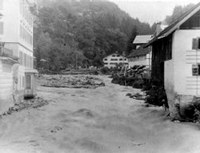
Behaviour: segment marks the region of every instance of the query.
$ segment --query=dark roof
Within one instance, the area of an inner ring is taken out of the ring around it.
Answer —
[[[177,19],[170,25],[158,34],[159,35],[155,37],[146,44],[145,47],[149,46],[150,45],[154,42],[158,40],[159,39],[160,39],[164,38],[168,36],[176,30],[192,16],[200,10],[200,3],[197,4],[189,10],[182,15]]]
[[[128,58],[139,56],[143,56],[149,53],[150,52],[150,48],[146,48],[140,47],[139,49],[133,50],[131,52],[128,56]]]

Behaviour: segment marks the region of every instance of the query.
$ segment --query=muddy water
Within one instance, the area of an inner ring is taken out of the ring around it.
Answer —
[[[174,123],[165,118],[162,108],[144,107],[143,101],[137,101],[124,96],[128,93],[134,93],[139,92],[132,88],[111,84],[109,79],[103,76],[106,86],[95,89],[73,89],[51,88],[39,87],[38,95],[50,101],[49,105],[40,108],[24,110],[1,119],[0,122],[0,153],[162,153],[199,153],[200,149],[200,132],[198,126],[184,123]]]

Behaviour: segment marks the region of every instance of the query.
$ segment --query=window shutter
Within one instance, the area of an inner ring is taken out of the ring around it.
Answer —
[[[192,44],[192,49],[196,50],[197,48],[198,50],[198,39],[196,38],[194,38]]]
[[[194,76],[198,76],[199,72],[198,71],[198,65],[192,65],[192,75]]]

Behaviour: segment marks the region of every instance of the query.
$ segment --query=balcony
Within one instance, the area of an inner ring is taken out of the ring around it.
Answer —
[[[14,64],[14,63],[18,63],[18,59],[20,59],[18,57],[14,55],[12,50],[2,47],[0,47],[0,60]]]

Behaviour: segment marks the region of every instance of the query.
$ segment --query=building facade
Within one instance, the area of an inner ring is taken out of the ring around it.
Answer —
[[[144,48],[143,46],[149,42],[151,40],[152,36],[150,35],[139,35],[134,39],[133,43],[136,47],[136,49],[133,49],[129,55],[128,54],[128,58],[129,68],[130,68],[136,65],[147,66],[145,67],[149,69],[150,70],[151,70],[151,66],[152,60],[151,61],[152,56],[151,47]]]
[[[29,8],[32,4],[31,1],[25,0],[0,0],[0,36],[1,48],[1,52],[5,52],[5,50],[9,50],[9,56],[5,57],[16,57],[15,59],[16,63],[11,62],[10,66],[6,66],[2,64],[3,60],[1,60],[0,67],[2,67],[1,74],[3,74],[5,70],[12,75],[10,82],[12,87],[14,91],[13,96],[17,95],[22,98],[28,90],[24,90],[30,88],[31,84],[34,78],[33,74],[37,71],[33,69],[33,17],[31,13]],[[1,56],[5,58],[2,54]]]
[[[176,20],[173,24],[168,26],[167,28],[162,31],[154,38],[150,41],[148,45],[152,45],[152,78],[158,80],[162,82],[165,89],[167,95],[170,112],[173,118],[176,113],[176,104],[180,105],[180,107],[187,105],[192,102],[194,97],[200,97],[200,82],[199,84],[200,76],[200,52],[199,54],[200,48],[200,2],[190,10]]]
[[[117,66],[117,65],[121,66],[125,66],[128,67],[128,59],[125,57],[119,54],[115,53],[112,54],[104,58],[103,59],[104,67],[112,68]]]

